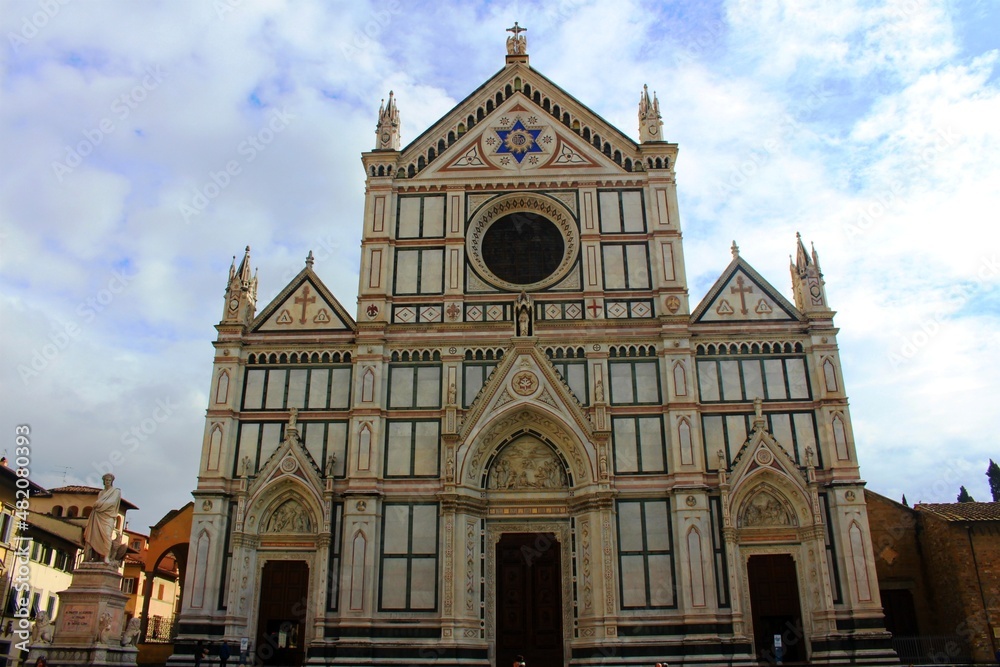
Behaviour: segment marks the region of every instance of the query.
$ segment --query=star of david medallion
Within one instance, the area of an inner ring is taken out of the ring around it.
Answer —
[[[524,396],[534,393],[538,386],[538,380],[534,373],[530,371],[521,371],[514,375],[512,379],[512,387],[517,394]]]
[[[543,130],[539,129],[534,130],[526,128],[518,118],[512,127],[508,130],[495,130],[500,140],[501,144],[495,153],[500,154],[510,154],[519,164],[527,153],[543,152],[536,139]]]

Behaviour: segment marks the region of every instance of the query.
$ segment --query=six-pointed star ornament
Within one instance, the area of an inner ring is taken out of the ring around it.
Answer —
[[[510,153],[519,164],[527,153],[543,152],[537,141],[538,135],[543,131],[539,129],[526,129],[519,118],[509,130],[495,130],[502,143],[495,153],[500,154]]]

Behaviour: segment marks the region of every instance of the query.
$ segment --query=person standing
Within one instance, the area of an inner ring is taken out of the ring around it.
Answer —
[[[224,640],[219,648],[218,652],[220,663],[220,667],[226,667],[229,659],[231,655],[231,650],[229,646],[228,641]]]
[[[196,643],[194,654],[194,667],[201,667],[203,657],[207,651],[203,644],[202,640],[199,639]]]

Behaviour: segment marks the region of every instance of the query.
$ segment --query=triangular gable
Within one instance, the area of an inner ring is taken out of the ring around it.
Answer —
[[[256,474],[248,486],[249,497],[254,500],[264,494],[266,489],[280,482],[292,480],[299,482],[312,493],[314,500],[321,503],[321,494],[324,484],[322,477],[323,471],[307,450],[296,425],[290,421],[283,440],[271,455],[260,465]]]
[[[251,326],[251,331],[274,332],[326,331],[352,331],[356,329],[353,319],[321,281],[311,268],[307,266],[285,287],[255,319]]]
[[[701,301],[691,316],[691,323],[765,322],[776,321],[802,321],[806,318],[801,313],[741,257],[737,256],[733,260]]]
[[[538,407],[542,404],[563,417],[568,422],[574,423],[582,434],[586,435],[588,443],[594,440],[594,427],[570,389],[561,379],[555,369],[545,356],[535,347],[522,347],[508,352],[487,381],[470,407],[459,434],[459,441],[465,441],[481,426],[483,421],[502,411],[506,411],[528,404]]]
[[[426,178],[468,177],[488,173],[528,174],[554,169],[575,171],[583,175],[621,174],[623,168],[556,120],[533,102],[518,93],[507,100],[416,175],[414,181]]]
[[[436,163],[446,151],[455,163],[463,156],[453,155],[457,139],[462,139],[484,123],[496,125],[507,103],[513,101],[533,110],[539,123],[562,126],[567,137],[573,140],[567,147],[565,160],[570,160],[568,150],[582,155],[582,147],[589,145],[583,134],[591,138],[600,137],[601,146],[597,152],[602,152],[606,143],[612,155],[618,154],[622,163],[627,159],[634,164],[639,158],[639,146],[635,141],[549,79],[524,63],[514,63],[503,68],[453,108],[433,125],[402,149],[396,164],[404,168],[426,158]],[[529,90],[542,101],[547,100],[550,112],[524,94]],[[473,148],[473,142],[463,141],[463,155]],[[625,168],[610,159],[606,159],[620,174]],[[459,128],[465,128],[469,131],[464,136]],[[473,155],[467,159],[472,163],[477,162]],[[570,128],[562,123],[570,118]],[[561,116],[555,117],[556,106]],[[428,151],[436,151],[432,157]],[[557,156],[565,153],[560,149]]]

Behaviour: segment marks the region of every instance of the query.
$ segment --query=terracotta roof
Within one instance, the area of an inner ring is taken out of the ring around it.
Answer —
[[[1000,502],[968,502],[964,503],[928,503],[915,505],[913,509],[932,513],[947,521],[963,522],[968,521],[1000,521]]]
[[[99,488],[82,485],[69,485],[50,489],[42,493],[36,495],[47,497],[52,497],[56,494],[84,494],[97,495],[103,490]],[[120,506],[126,509],[135,510],[139,508],[125,498],[121,498]]]

